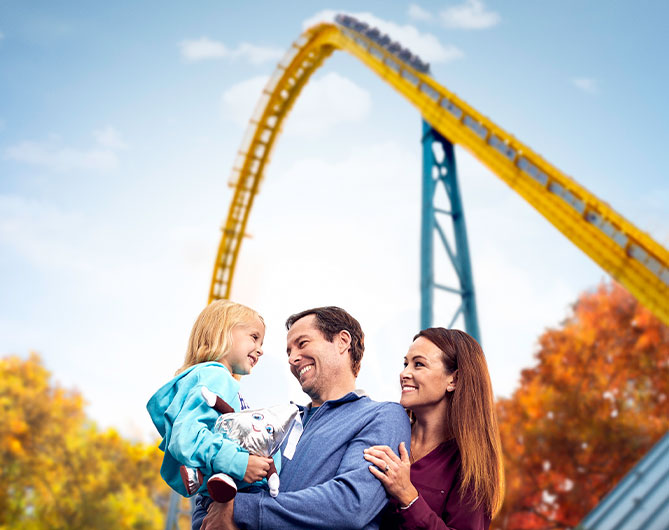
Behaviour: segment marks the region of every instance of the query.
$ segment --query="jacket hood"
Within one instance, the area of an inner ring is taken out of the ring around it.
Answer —
[[[178,383],[191,372],[195,369],[208,365],[213,365],[218,366],[227,371],[225,366],[217,362],[199,363],[179,374],[159,389],[149,400],[147,404],[147,409],[154,424],[161,436],[164,437],[166,433],[166,429],[168,421],[165,415],[167,409],[173,401],[179,389]]]

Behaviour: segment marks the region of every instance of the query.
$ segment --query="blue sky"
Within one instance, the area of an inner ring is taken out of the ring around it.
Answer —
[[[665,246],[669,245],[669,186],[664,165],[669,115],[664,94],[668,79],[666,22],[669,10],[665,2],[493,1],[455,0],[440,2],[301,2],[292,4],[215,2],[0,2],[0,355],[38,351],[61,384],[78,387],[89,402],[89,413],[103,425],[113,425],[134,436],[150,436],[151,428],[143,407],[150,394],[180,366],[192,322],[205,303],[219,235],[231,195],[226,182],[246,125],[264,82],[305,24],[331,10],[351,13],[383,26],[393,36],[432,62],[432,76],[581,183]],[[243,384],[248,402],[260,406],[287,399],[305,400],[285,367],[284,320],[289,314],[314,305],[338,304],[357,316],[367,334],[367,353],[358,383],[378,399],[395,399],[402,358],[418,325],[418,267],[420,196],[420,117],[412,107],[352,57],[335,53],[308,84],[284,127],[252,214],[239,263],[233,297],[259,310],[268,322],[265,358]],[[483,340],[497,394],[510,395],[522,368],[531,364],[537,335],[564,318],[579,292],[596,286],[607,275],[466,152],[458,149],[458,163],[472,255]],[[447,324],[451,302],[437,300],[437,323]]]

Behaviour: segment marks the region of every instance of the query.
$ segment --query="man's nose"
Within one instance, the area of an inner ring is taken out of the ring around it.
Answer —
[[[288,356],[289,364],[293,365],[298,364],[301,358],[298,352],[292,352],[288,354]]]

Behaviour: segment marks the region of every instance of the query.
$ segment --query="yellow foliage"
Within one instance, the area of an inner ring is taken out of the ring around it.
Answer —
[[[64,389],[53,383],[39,356],[33,354],[26,360],[13,356],[0,359],[0,454],[0,529],[40,530],[45,529],[135,529],[139,530],[162,529],[170,490],[158,476],[162,455],[155,444],[149,445],[125,440],[114,430],[101,431],[85,417],[82,398],[77,392]]]

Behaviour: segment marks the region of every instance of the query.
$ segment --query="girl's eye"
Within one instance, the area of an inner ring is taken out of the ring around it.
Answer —
[[[262,414],[258,413],[254,413],[252,417],[253,417],[254,420],[259,421],[263,420],[264,418],[264,416]]]
[[[403,366],[405,369],[408,365],[408,364],[405,360],[405,362],[403,362]]]
[[[272,425],[268,425],[265,427],[266,431],[270,434],[273,434],[274,430],[274,429]]]

